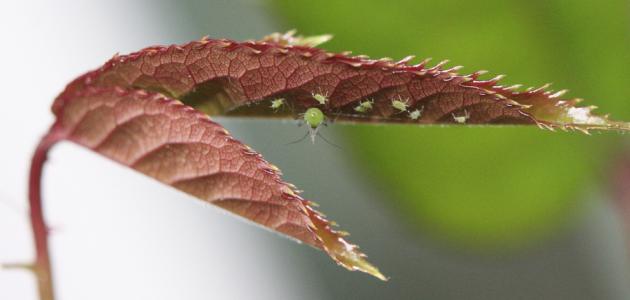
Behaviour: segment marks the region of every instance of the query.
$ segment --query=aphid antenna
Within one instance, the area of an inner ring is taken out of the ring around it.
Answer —
[[[325,92],[322,92],[321,87],[318,87],[317,90],[317,94],[324,95],[322,96],[328,97],[328,93],[327,92],[323,93]]]

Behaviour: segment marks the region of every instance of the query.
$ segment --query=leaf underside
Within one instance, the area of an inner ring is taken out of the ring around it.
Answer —
[[[609,121],[607,117],[592,115],[592,107],[576,107],[577,99],[562,99],[563,92],[550,92],[544,87],[522,91],[498,85],[500,77],[479,81],[480,71],[467,75],[456,74],[458,67],[446,68],[444,62],[428,68],[426,61],[410,66],[411,56],[395,63],[388,59],[375,60],[346,53],[330,53],[314,47],[330,36],[302,38],[289,34],[272,34],[260,41],[239,42],[206,38],[183,45],[153,46],[125,56],[115,56],[101,67],[74,80],[56,99],[52,109],[58,120],[52,128],[66,139],[82,145],[171,186],[327,252],[337,263],[351,270],[360,270],[385,280],[384,276],[368,262],[357,247],[345,241],[345,233],[331,228],[331,224],[313,208],[311,202],[300,197],[295,187],[283,181],[279,170],[246,145],[235,139],[220,125],[209,119],[215,115],[280,118],[296,118],[310,107],[320,108],[329,120],[366,123],[461,124],[530,124],[549,129],[604,130],[629,130],[627,123]],[[271,100],[285,99],[285,106],[271,108]],[[314,95],[323,95],[326,101],[318,101]],[[369,108],[360,106],[372,103]]]

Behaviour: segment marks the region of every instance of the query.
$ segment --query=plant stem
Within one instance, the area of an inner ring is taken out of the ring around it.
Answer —
[[[45,223],[41,198],[41,180],[43,168],[49,149],[57,142],[63,139],[61,132],[60,127],[53,125],[47,134],[43,137],[38,145],[32,158],[29,179],[29,195],[30,217],[36,253],[36,257],[33,266],[33,271],[37,280],[40,300],[54,300],[53,284],[49,252],[48,243],[48,229]]]

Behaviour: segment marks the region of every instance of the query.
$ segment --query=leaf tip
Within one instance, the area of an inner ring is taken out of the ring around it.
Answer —
[[[383,281],[388,281],[388,278],[383,275],[378,268],[366,260],[366,255],[360,252],[357,246],[350,244],[340,237],[339,237],[334,241],[326,241],[325,249],[329,254],[338,264],[351,271],[359,271],[373,276]]]
[[[390,279],[383,275],[378,268],[373,265],[365,259],[365,255],[357,255],[355,259],[348,261],[351,266],[351,270],[357,270],[366,273],[375,277],[383,281],[387,281]],[[345,264],[344,267],[348,268]]]
[[[331,228],[331,222],[325,219],[321,214],[309,207],[306,208],[313,225],[313,230],[319,239],[321,246],[337,264],[351,271],[360,271],[373,276],[383,281],[389,280],[379,270],[379,269],[366,260],[366,255],[360,251],[358,246],[352,244],[346,241],[343,237],[349,235],[342,231],[336,231]]]

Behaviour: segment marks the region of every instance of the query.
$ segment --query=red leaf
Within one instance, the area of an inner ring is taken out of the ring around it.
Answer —
[[[478,79],[482,72],[465,75],[456,74],[457,68],[444,68],[444,62],[432,67],[426,67],[426,62],[409,66],[410,57],[395,63],[388,59],[374,60],[345,53],[331,53],[313,47],[330,37],[299,38],[289,33],[271,35],[258,42],[239,42],[206,38],[179,46],[153,46],[125,56],[115,56],[101,67],[74,80],[54,102],[53,108],[57,121],[47,138],[71,140],[176,188],[325,251],[339,264],[349,269],[366,272],[382,279],[386,278],[365,260],[361,252],[342,238],[344,234],[332,230],[328,222],[296,193],[293,186],[281,180],[279,170],[247,146],[236,140],[222,127],[210,119],[208,115],[239,115],[276,117],[301,116],[307,109],[316,107],[329,119],[356,122],[391,122],[429,124],[441,123],[494,124],[535,124],[544,128],[577,129],[586,132],[590,129],[630,129],[627,123],[615,122],[591,114],[592,107],[574,107],[578,100],[561,99],[562,92],[554,93],[543,88],[520,91],[496,85],[501,77],[484,81]],[[34,164],[33,178],[38,178],[43,155],[51,142],[46,138]],[[312,127],[319,127],[319,121],[304,119]],[[31,186],[39,186],[35,179]]]
[[[365,57],[331,53],[304,45],[323,41],[327,38],[296,38],[290,34],[272,35],[259,42],[238,42],[227,40],[204,39],[179,46],[153,46],[125,56],[115,56],[102,67],[73,81],[58,98],[52,109],[58,115],[66,102],[77,92],[87,87],[121,87],[158,92],[186,103],[210,115],[239,115],[276,117],[292,114],[295,118],[311,107],[319,107],[330,120],[359,122],[388,122],[433,124],[437,123],[458,124],[535,124],[544,128],[578,129],[585,132],[591,129],[630,129],[627,123],[615,122],[591,114],[592,107],[574,107],[580,99],[561,99],[563,92],[546,91],[546,86],[521,92],[515,90],[517,86],[505,87],[497,85],[502,75],[486,81],[477,79],[484,71],[466,75],[457,74],[458,67],[444,68],[446,61],[429,68],[426,61],[416,65],[407,65],[412,56],[395,63],[388,59],[372,60]],[[289,102],[291,111],[280,111],[270,108],[271,100],[281,98]],[[364,102],[374,103],[369,111],[357,109]],[[324,104],[315,99],[314,94],[324,95],[327,100]],[[395,108],[394,101],[405,103],[403,108]]]
[[[357,269],[385,279],[376,269],[364,260],[364,255],[344,240],[340,234],[331,229],[328,222],[294,191],[293,186],[281,180],[279,170],[250,148],[235,139],[222,127],[207,116],[180,102],[156,93],[117,87],[111,88],[87,87],[74,94],[70,101],[66,102],[58,116],[56,133],[63,138],[77,143],[94,150],[122,164],[133,168],[164,183],[233,212],[241,216],[318,248],[324,249],[336,262],[351,270]]]

